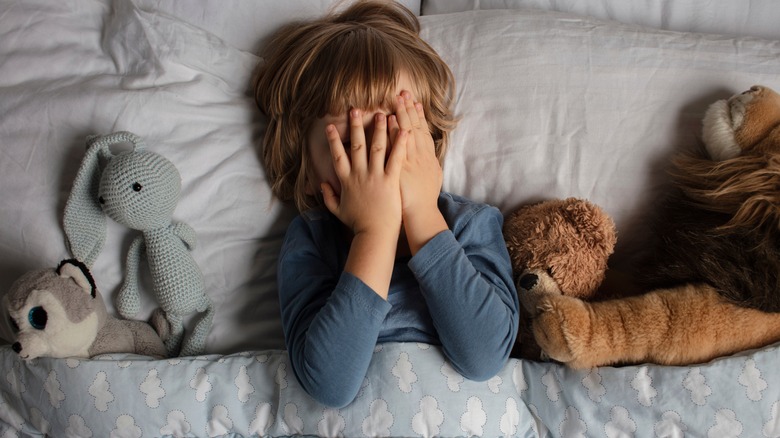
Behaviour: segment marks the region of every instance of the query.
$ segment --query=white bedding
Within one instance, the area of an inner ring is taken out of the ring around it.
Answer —
[[[207,344],[207,353],[222,354],[284,348],[275,287],[276,258],[285,228],[295,212],[272,200],[255,149],[265,128],[251,98],[250,75],[259,59],[254,53],[275,27],[300,14],[311,16],[327,8],[328,2],[236,2],[227,7],[162,0],[63,2],[31,0],[23,2],[0,1],[0,248],[0,292],[24,271],[51,266],[67,256],[61,224],[62,210],[84,152],[86,135],[128,130],[143,137],[151,150],[167,156],[182,174],[182,196],[173,218],[193,226],[200,241],[193,254],[204,274],[208,292],[218,311]],[[456,112],[462,118],[444,166],[444,189],[493,204],[507,213],[521,204],[545,198],[572,196],[589,198],[615,217],[620,243],[613,264],[626,263],[638,248],[670,154],[697,143],[703,111],[711,102],[760,83],[780,90],[780,36],[769,39],[668,31],[527,8],[511,10],[481,10],[422,16],[423,35],[451,65],[457,81]],[[134,234],[111,222],[106,244],[92,271],[109,304],[124,274],[124,254]],[[772,3],[754,0],[734,30],[744,32],[746,19],[761,30],[765,19],[777,15]],[[638,11],[639,7],[614,6],[595,0],[569,3],[616,13]],[[761,401],[763,424],[769,421],[774,394]],[[690,11],[686,30],[698,30],[702,12]],[[656,3],[649,2],[646,12],[660,21],[641,24],[671,24],[653,13]],[[147,316],[155,305],[147,294],[141,317]],[[684,6],[673,6],[675,20],[683,20]],[[422,13],[430,10],[441,2],[422,2]],[[10,329],[3,325],[0,336],[10,339]],[[575,393],[573,404],[588,402]],[[568,3],[550,2],[548,8]]]
[[[504,9],[534,9],[565,12],[607,20],[665,30],[719,34],[735,37],[750,36],[771,39],[780,39],[780,9],[776,0],[687,0],[683,1],[655,0],[629,1],[623,0],[427,0],[423,2],[422,13],[428,15],[458,12],[469,10]]]

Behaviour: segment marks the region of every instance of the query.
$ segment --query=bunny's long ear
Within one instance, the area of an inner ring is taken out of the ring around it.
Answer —
[[[102,141],[102,137],[94,136],[87,139],[88,148],[85,156],[81,164],[65,207],[63,224],[68,248],[72,256],[91,267],[101,250],[105,240],[107,224],[105,216],[99,204],[98,195],[100,179],[100,166],[99,159],[102,153],[108,153],[108,145]]]
[[[95,142],[103,145],[105,153],[110,154],[108,148],[109,146],[121,143],[132,143],[134,151],[143,150],[146,146],[142,138],[133,133],[126,131],[120,131],[96,138]]]
[[[69,250],[72,256],[91,267],[105,243],[107,225],[106,218],[99,201],[99,189],[101,176],[100,157],[110,159],[112,155],[110,146],[121,143],[131,143],[134,150],[145,149],[145,144],[141,138],[131,132],[122,131],[102,136],[90,136],[87,141],[88,149],[77,174],[73,187],[65,207],[64,218],[64,228]]]

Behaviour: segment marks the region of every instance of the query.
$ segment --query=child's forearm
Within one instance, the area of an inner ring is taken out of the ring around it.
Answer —
[[[404,213],[403,224],[410,251],[413,256],[429,241],[439,233],[449,229],[447,223],[434,201],[432,208],[425,211],[419,211]]]
[[[466,377],[475,380],[486,380],[497,373],[508,357],[515,339],[518,323],[518,308],[513,298],[508,276],[502,279],[494,273],[495,266],[488,267],[484,263],[486,254],[479,254],[473,263],[461,248],[445,233],[432,241],[440,248],[427,256],[417,265],[410,266],[417,277],[446,355],[451,360],[453,367]],[[430,247],[426,247],[421,253],[427,253]]]
[[[409,266],[418,281],[446,355],[451,360],[453,367],[466,377],[476,380],[483,380],[493,376],[505,362],[511,350],[517,333],[519,305],[511,274],[511,265],[501,231],[501,213],[496,209],[486,208],[474,213],[464,227],[456,225],[452,233],[439,233],[411,259]]]
[[[323,285],[331,284],[332,278],[327,278],[326,270],[320,275],[308,276],[300,275],[290,280],[297,289],[294,293],[281,295],[283,321],[285,325],[285,337],[293,370],[302,387],[318,401],[329,406],[340,408],[352,401],[359,390],[369,365],[382,323],[392,306],[376,294],[363,282],[346,272],[342,273],[330,294],[324,293]]]
[[[353,238],[344,270],[348,272],[361,280],[383,299],[387,299],[390,282],[392,274],[398,239],[400,230],[393,232],[365,232],[356,234]]]

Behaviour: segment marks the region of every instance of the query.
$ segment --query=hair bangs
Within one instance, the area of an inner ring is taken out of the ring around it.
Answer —
[[[391,107],[393,100],[393,96],[399,75],[403,68],[397,51],[387,45],[373,29],[362,27],[357,29],[353,29],[333,39],[321,56],[329,58],[323,65],[327,65],[330,69],[321,72],[324,81],[322,90],[326,90],[314,116],[322,117],[328,114],[344,114],[351,108],[360,108],[365,109]]]

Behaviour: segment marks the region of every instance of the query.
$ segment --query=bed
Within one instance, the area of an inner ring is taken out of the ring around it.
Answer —
[[[780,437],[780,351],[776,345],[686,367],[640,365],[576,371],[555,364],[511,359],[498,375],[484,383],[464,380],[448,365],[437,346],[399,343],[379,344],[357,400],[340,411],[316,404],[296,383],[285,351],[275,288],[276,255],[294,210],[272,199],[256,150],[266,124],[253,104],[250,79],[259,51],[275,28],[292,20],[316,16],[331,7],[331,1],[270,1],[189,2],[169,0],[0,1],[0,282],[2,292],[25,271],[53,266],[68,256],[61,223],[64,205],[84,153],[86,136],[128,130],[144,138],[150,149],[171,159],[182,175],[182,193],[174,218],[192,225],[199,238],[195,256],[217,311],[204,355],[161,360],[130,354],[103,355],[90,360],[41,358],[25,363],[4,342],[0,349],[0,436],[108,437],[193,436],[513,436],[614,437],[645,436]],[[444,166],[444,189],[495,205],[506,214],[521,204],[554,197],[578,196],[599,204],[614,218],[620,235],[612,266],[627,264],[644,248],[649,214],[664,185],[664,170],[672,153],[698,143],[701,117],[708,104],[759,83],[780,90],[780,11],[772,0],[686,2],[601,0],[411,0],[406,3],[420,16],[423,37],[450,63],[457,82],[456,112],[461,118]],[[123,256],[134,234],[111,222],[105,247],[92,268],[98,285],[109,303],[124,274]],[[155,303],[147,294],[139,319],[151,313]],[[0,338],[12,338],[5,317]]]

